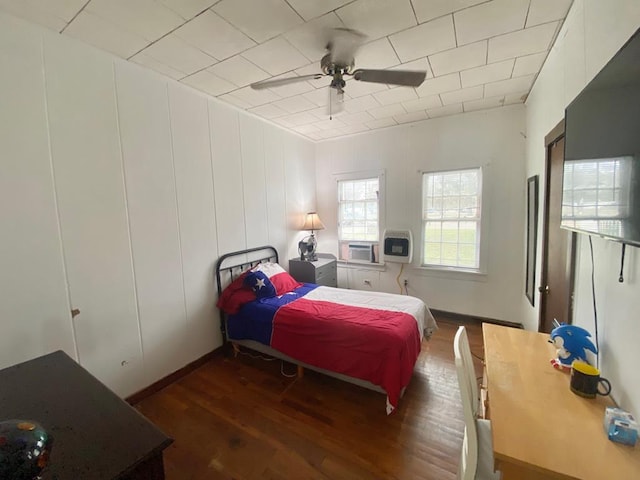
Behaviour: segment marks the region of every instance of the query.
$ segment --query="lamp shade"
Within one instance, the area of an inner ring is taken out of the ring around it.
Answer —
[[[325,227],[321,220],[316,212],[310,212],[306,214],[305,222],[301,228],[301,230],[311,230],[311,231],[324,229]]]

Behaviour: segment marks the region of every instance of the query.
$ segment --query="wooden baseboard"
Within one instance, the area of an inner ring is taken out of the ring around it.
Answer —
[[[434,309],[430,308],[430,310],[434,316],[441,317],[463,322],[478,323],[489,323],[523,329],[523,325],[519,323],[511,322],[485,317],[457,313]]]
[[[223,354],[223,347],[221,346],[197,359],[178,370],[161,379],[149,386],[133,394],[125,399],[130,405],[134,405],[146,398],[158,392],[183,377],[192,372],[212,359]]]

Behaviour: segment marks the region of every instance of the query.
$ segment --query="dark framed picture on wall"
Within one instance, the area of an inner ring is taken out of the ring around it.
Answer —
[[[537,234],[538,202],[538,174],[529,178],[527,182],[527,228],[526,251],[526,271],[525,294],[532,306],[534,306],[535,298],[536,254]]]

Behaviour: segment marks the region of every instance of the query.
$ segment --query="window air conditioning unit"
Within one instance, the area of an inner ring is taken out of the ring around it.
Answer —
[[[369,244],[351,243],[348,246],[348,256],[349,260],[354,260],[358,261],[371,262],[373,261],[373,245]]]

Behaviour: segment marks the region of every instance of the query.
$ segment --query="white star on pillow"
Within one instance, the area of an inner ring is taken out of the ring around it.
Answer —
[[[265,283],[264,279],[257,279],[256,285],[255,286],[255,290],[259,290],[264,287],[265,287]]]

